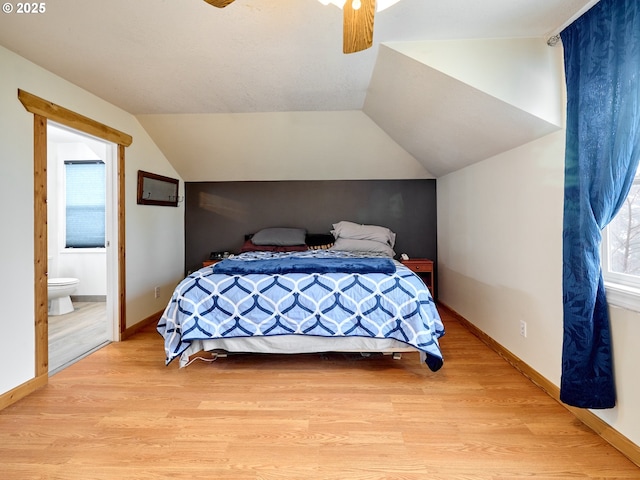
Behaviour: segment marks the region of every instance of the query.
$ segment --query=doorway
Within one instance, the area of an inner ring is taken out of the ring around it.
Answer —
[[[112,243],[114,224],[112,218],[117,209],[113,185],[117,185],[116,168],[117,160],[115,144],[49,121],[47,125],[47,175],[48,283],[74,283],[72,287],[49,287],[48,310],[48,350],[49,376],[54,374],[117,338],[117,324],[110,281],[118,277],[110,272],[110,267],[114,265]],[[70,298],[53,299],[53,288],[70,289]],[[61,310],[57,305],[64,300],[70,309]]]
[[[47,140],[47,124],[49,120],[111,142],[117,145],[117,172],[113,175],[118,179],[113,189],[117,190],[117,200],[113,200],[117,207],[117,213],[112,216],[116,232],[111,248],[118,253],[113,255],[115,265],[107,270],[117,278],[107,282],[117,290],[109,295],[117,312],[119,326],[113,338],[119,340],[126,328],[125,208],[125,150],[133,141],[132,136],[18,88],[18,98],[27,111],[33,114],[34,150],[34,291],[35,343],[35,379],[21,392],[23,396],[48,383],[49,371],[48,359],[47,264]]]

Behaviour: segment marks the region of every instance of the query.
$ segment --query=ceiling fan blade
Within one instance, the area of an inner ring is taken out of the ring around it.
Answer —
[[[343,9],[343,51],[345,54],[358,52],[371,47],[373,43],[373,36],[375,9],[376,0],[358,0],[362,3],[358,10],[353,9],[352,0],[346,0]]]
[[[225,7],[234,1],[235,0],[204,0],[205,2],[218,8],[223,8]]]

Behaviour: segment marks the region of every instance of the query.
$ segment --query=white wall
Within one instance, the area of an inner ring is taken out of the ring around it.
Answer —
[[[437,183],[438,219],[438,275],[440,299],[556,385],[560,385],[562,334],[562,224],[564,165],[564,130],[439,179]],[[640,351],[636,344],[640,336],[640,314],[611,307],[614,360],[618,399],[618,405],[613,409],[593,412],[636,444],[640,446],[640,385],[637,379],[637,367],[640,363]],[[519,320],[527,321],[527,338],[519,335]]]
[[[517,149],[438,179],[437,186],[438,216],[439,298],[553,382],[559,385],[562,332],[561,270],[562,266],[561,234],[562,228],[564,135],[558,132]],[[525,340],[519,333],[520,320],[527,321],[528,335]]]
[[[4,226],[0,240],[0,301],[2,305],[0,316],[0,364],[0,394],[34,378],[34,298],[33,181],[33,115],[27,112],[17,98],[17,89],[22,89],[133,136],[133,143],[126,151],[126,293],[127,326],[133,325],[165,307],[175,284],[182,278],[184,257],[183,204],[177,208],[136,205],[136,176],[139,169],[179,178],[176,172],[133,116],[77,87],[0,46],[0,181],[0,225]],[[154,300],[153,289],[156,285],[161,287],[161,298]]]
[[[549,122],[555,125],[561,125],[563,111],[559,108],[562,91],[559,87],[554,76],[547,73],[556,68],[558,49],[550,49],[544,38],[500,38],[498,39],[474,39],[404,42],[389,42],[385,44],[402,53],[465,83]]]
[[[312,180],[359,179],[408,179],[434,178],[424,166],[392,139],[362,111],[316,111],[310,112],[274,112],[268,113],[139,115],[138,119],[186,181]]]

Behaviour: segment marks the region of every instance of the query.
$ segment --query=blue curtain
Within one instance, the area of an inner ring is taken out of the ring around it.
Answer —
[[[561,390],[560,397],[565,404],[584,408],[612,408],[616,402],[609,317],[600,261],[601,230],[609,223],[622,204],[631,186],[640,155],[640,2],[636,0],[602,0],[560,34],[564,48],[567,91],[567,117],[563,241],[563,283],[564,327]]]

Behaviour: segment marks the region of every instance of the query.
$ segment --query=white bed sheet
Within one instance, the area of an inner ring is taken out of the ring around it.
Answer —
[[[293,335],[280,335],[276,336],[262,336],[199,340],[192,341],[190,345],[180,356],[180,367],[186,366],[189,362],[189,357],[201,351],[223,350],[230,353],[255,353],[288,354],[330,352],[388,353],[399,353],[420,351],[413,347],[397,340],[388,338],[348,337],[337,338],[313,336]]]

